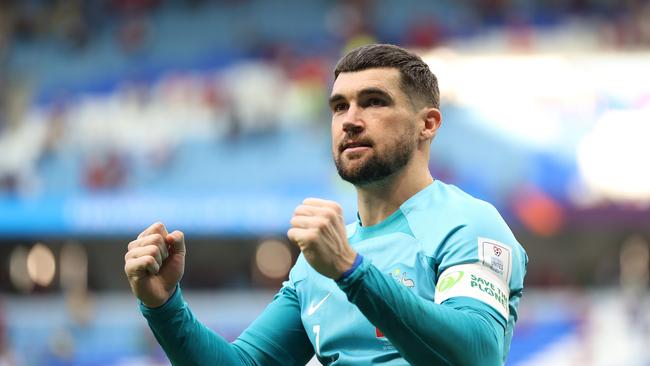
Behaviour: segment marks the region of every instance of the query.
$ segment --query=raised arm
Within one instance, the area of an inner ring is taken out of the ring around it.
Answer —
[[[297,296],[293,288],[284,286],[263,312],[234,342],[230,343],[197,320],[182,297],[180,287],[166,304],[159,308],[151,309],[141,304],[140,308],[155,336],[173,365],[219,365],[228,366],[251,365],[304,365],[313,355],[314,351],[302,326]]]
[[[387,337],[405,359],[413,365],[501,365],[504,336],[504,320],[497,321],[499,315],[487,305],[475,299],[467,297],[452,298],[440,304],[422,298],[380,271],[365,259],[361,264],[350,276],[337,282],[339,286],[347,295],[350,302],[354,303],[367,318],[374,325]]]
[[[284,286],[265,310],[242,334],[236,341],[230,343],[197,320],[183,299],[178,283],[183,275],[185,262],[185,245],[183,233],[176,231],[169,234],[162,223],[156,223],[148,228],[129,244],[125,260],[125,272],[133,292],[140,301],[140,308],[155,336],[173,365],[304,365],[313,355],[313,349],[302,326],[298,299],[294,290],[290,283]]]

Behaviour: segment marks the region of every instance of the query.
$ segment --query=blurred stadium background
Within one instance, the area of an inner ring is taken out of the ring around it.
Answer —
[[[650,365],[650,299],[648,295],[650,222],[650,2],[639,0],[553,0],[401,1],[125,0],[1,0],[0,11],[0,365],[163,365],[167,362],[139,314],[122,270],[126,244],[157,219],[186,232],[189,252],[183,287],[193,309],[205,323],[231,340],[266,306],[298,254],[284,236],[293,208],[307,195],[341,201],[350,221],[355,213],[354,190],[339,180],[330,158],[328,96],[334,64],[346,49],[370,42],[390,42],[418,50],[440,79],[444,125],[433,145],[431,170],[434,175],[498,206],[531,257],[524,296],[508,365]]]

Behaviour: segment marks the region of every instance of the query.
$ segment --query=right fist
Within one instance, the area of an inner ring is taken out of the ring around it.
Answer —
[[[125,256],[125,265],[124,270],[133,293],[145,306],[153,308],[161,306],[170,298],[182,276],[184,271],[186,248],[185,250],[184,235],[180,230],[169,233],[162,223],[157,222],[146,229],[133,241],[128,244],[128,251]]]

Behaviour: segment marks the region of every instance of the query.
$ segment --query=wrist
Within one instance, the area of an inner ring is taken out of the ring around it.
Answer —
[[[139,298],[139,301],[146,307],[150,309],[156,309],[161,307],[166,304],[171,297],[171,296],[166,299],[162,300],[163,299],[155,299]]]
[[[161,307],[167,303],[171,298],[177,290],[177,285],[168,292],[164,294],[148,294],[135,293],[136,297],[140,303],[148,308],[153,309]]]
[[[185,306],[180,286],[177,284],[173,293],[164,303],[159,306],[155,307],[151,307],[147,305],[140,300],[138,301],[141,312],[147,316],[165,317],[181,308]]]

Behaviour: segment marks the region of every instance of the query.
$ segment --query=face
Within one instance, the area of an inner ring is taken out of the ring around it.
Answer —
[[[340,73],[334,84],[329,104],[332,112],[332,144],[334,161],[340,176],[345,180],[356,185],[362,185],[380,181],[401,170],[410,160],[418,144],[416,125],[417,114],[407,95],[400,89],[400,72],[393,68],[376,68],[355,72]]]

